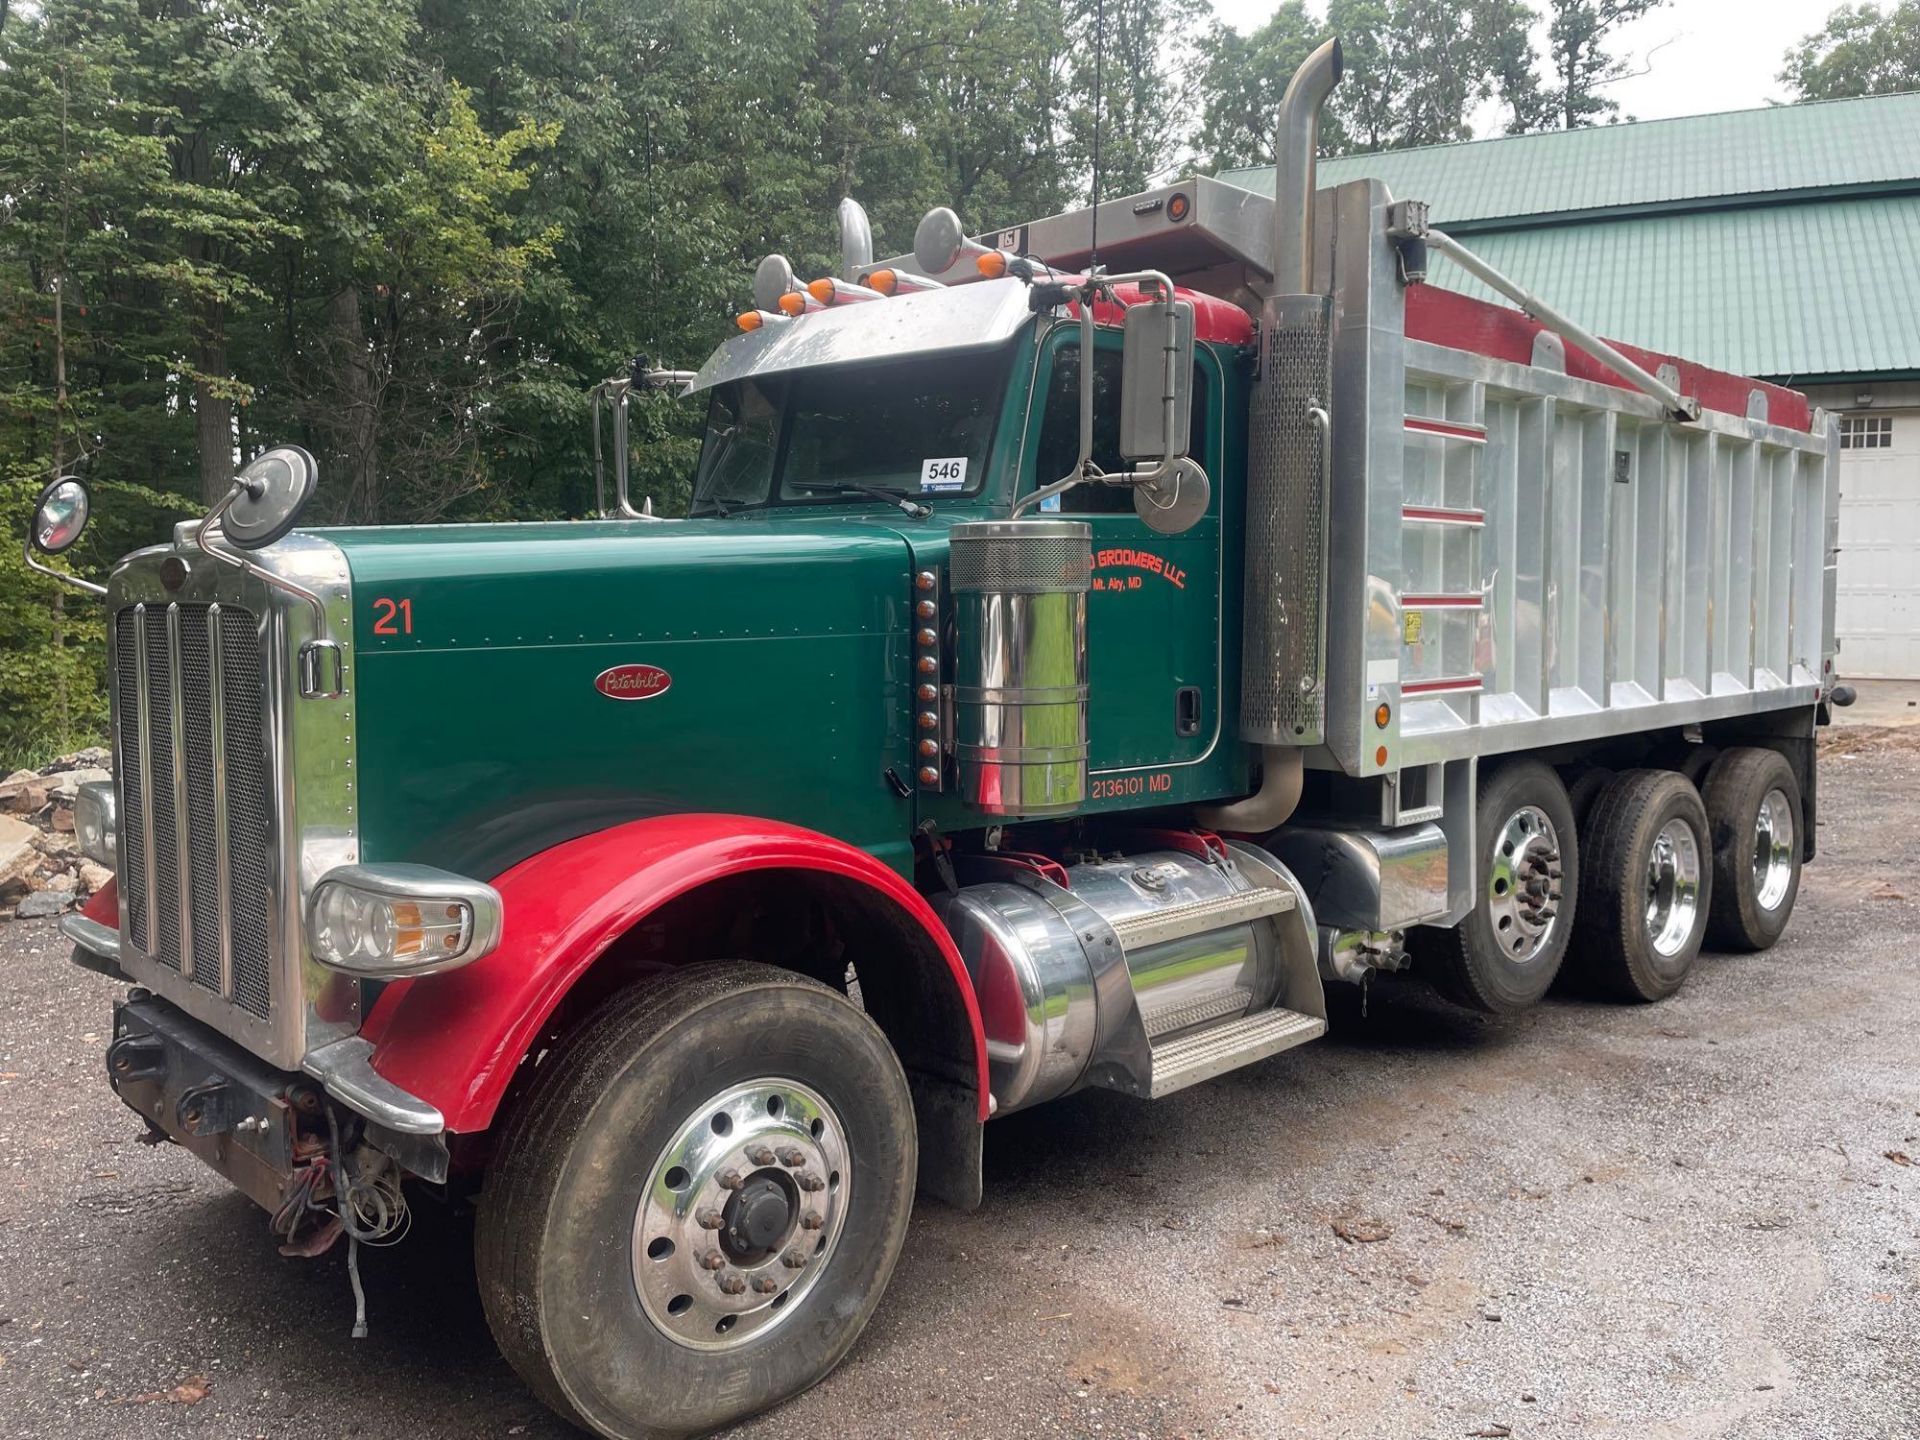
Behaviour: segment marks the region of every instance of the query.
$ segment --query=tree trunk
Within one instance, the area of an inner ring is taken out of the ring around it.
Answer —
[[[348,285],[331,297],[326,310],[331,342],[327,348],[339,367],[333,383],[340,402],[334,413],[339,448],[347,465],[346,519],[372,523],[381,519],[378,452],[378,400],[373,358],[369,350],[357,288]]]
[[[202,500],[210,506],[218,501],[231,486],[233,477],[234,416],[230,398],[215,393],[209,377],[227,377],[228,355],[224,332],[224,308],[214,302],[202,310],[194,360],[201,378],[196,379],[194,388],[197,442]]]

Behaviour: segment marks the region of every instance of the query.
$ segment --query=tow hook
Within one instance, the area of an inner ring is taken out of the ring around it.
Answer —
[[[204,1138],[226,1133],[233,1128],[232,1088],[223,1081],[211,1078],[182,1091],[176,1103],[175,1118],[180,1129],[191,1135]]]
[[[119,1084],[159,1078],[164,1074],[165,1062],[164,1045],[158,1037],[150,1034],[123,1035],[110,1045],[106,1055],[106,1064],[110,1083],[117,1088]]]

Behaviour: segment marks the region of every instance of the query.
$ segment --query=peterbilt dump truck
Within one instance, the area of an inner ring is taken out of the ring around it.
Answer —
[[[118,564],[107,583],[115,779],[81,795],[81,842],[117,879],[63,926],[81,963],[127,980],[105,1057],[107,1080],[152,1132],[192,1151],[262,1205],[290,1254],[346,1243],[350,1271],[429,1197],[474,1205],[478,1289],[502,1350],[555,1411],[605,1437],[691,1436],[776,1404],[823,1377],[852,1347],[897,1262],[915,1194],[978,1205],[985,1122],[1091,1086],[1153,1101],[1321,1036],[1328,988],[1404,969],[1462,1005],[1504,1014],[1539,1002],[1557,977],[1643,1003],[1679,988],[1702,948],[1764,949],[1782,933],[1815,838],[1815,727],[1846,693],[1834,680],[1835,438],[1797,393],[1598,339],[1500,276],[1373,180],[1316,188],[1315,120],[1341,64],[1331,43],[1296,75],[1279,116],[1276,199],[1197,178],[976,238],[936,209],[905,256],[876,260],[860,207],[842,206],[843,271],[802,285],[776,256],[755,276],[756,304],[698,372],[650,371],[601,386],[597,401],[703,404],[708,419],[689,518],[663,521],[630,503],[616,438],[617,504],[571,523],[297,529],[317,467],[295,446],[257,455],[210,514]],[[85,486],[51,484],[28,537],[39,567],[85,524]],[[1439,263],[1463,265],[1513,307],[1426,285]]]

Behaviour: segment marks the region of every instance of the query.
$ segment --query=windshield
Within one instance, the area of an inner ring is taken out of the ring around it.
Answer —
[[[712,392],[693,505],[695,514],[780,502],[843,501],[875,489],[916,498],[975,494],[980,488],[1010,362],[1009,347],[990,351],[791,372],[719,385]]]

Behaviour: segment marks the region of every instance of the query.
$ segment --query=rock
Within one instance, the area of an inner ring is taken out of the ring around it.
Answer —
[[[15,813],[26,814],[35,814],[44,809],[49,801],[51,786],[47,781],[35,776],[30,782],[10,790],[0,802],[0,806]]]
[[[33,843],[37,831],[29,823],[0,815],[0,887],[4,887],[11,882],[24,880],[38,865],[40,856]]]
[[[6,776],[0,783],[0,804],[10,803],[14,795],[23,787],[39,783],[42,778],[37,772],[27,769],[19,769]]]
[[[111,780],[111,771],[97,767],[83,767],[57,774],[53,778],[47,792],[53,800],[71,805],[81,784]]]
[[[75,830],[75,821],[72,809],[56,806],[52,811],[49,818],[53,831],[71,833]]]
[[[72,892],[76,890],[78,885],[77,875],[64,870],[47,875],[44,888],[50,890]]]
[[[82,861],[78,870],[81,885],[90,894],[97,893],[115,880],[114,870],[90,861]]]
[[[71,890],[34,890],[21,899],[15,911],[17,918],[26,919],[56,916],[63,913],[73,905],[76,897]]]
[[[54,775],[82,769],[98,769],[111,765],[111,752],[103,747],[90,747],[59,757],[46,766],[41,774]]]
[[[66,857],[78,854],[78,841],[68,834],[48,831],[41,831],[36,834],[32,844],[44,855],[55,857]]]

